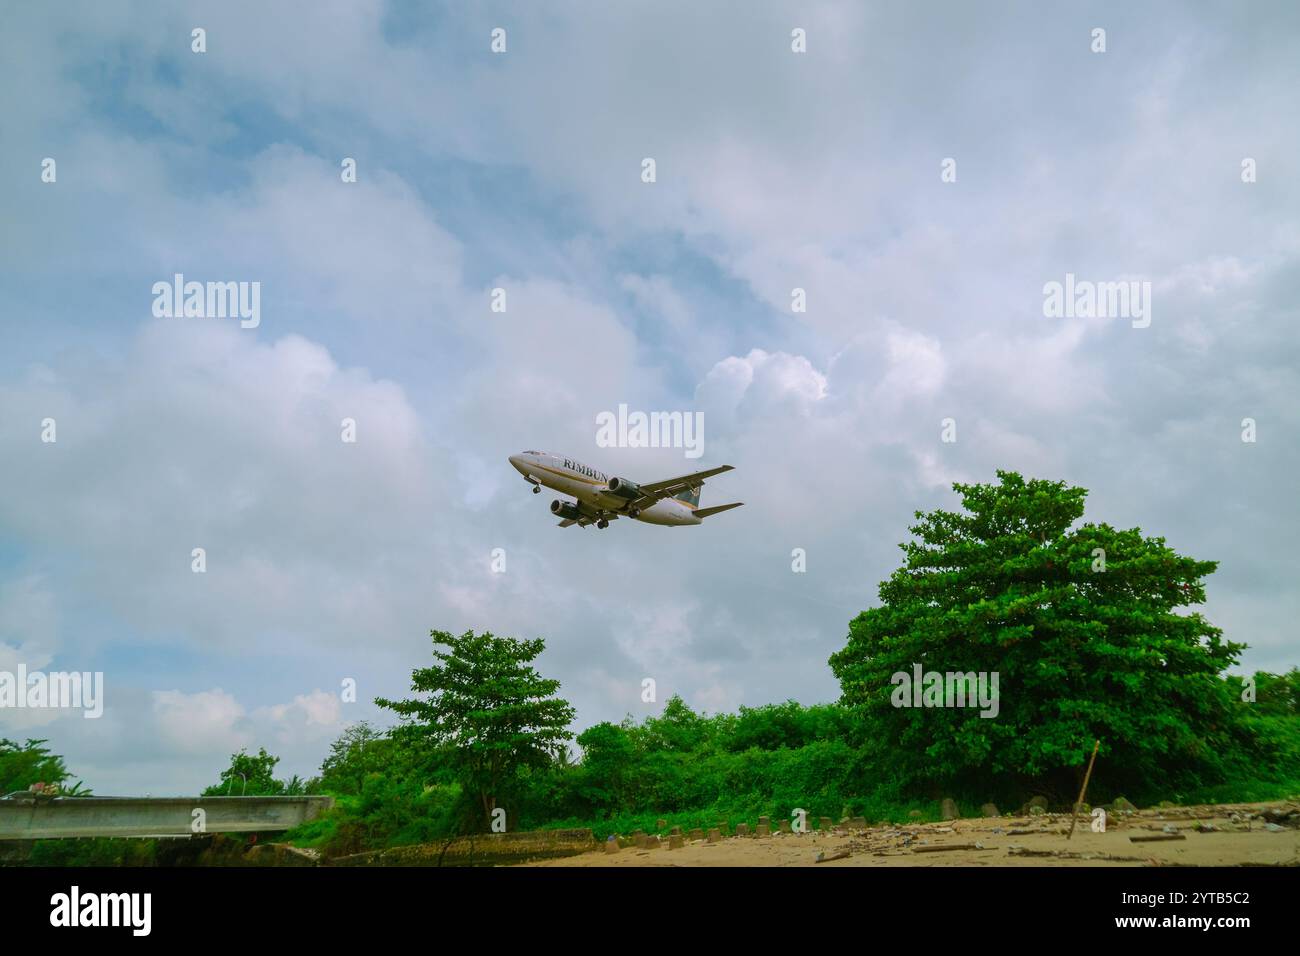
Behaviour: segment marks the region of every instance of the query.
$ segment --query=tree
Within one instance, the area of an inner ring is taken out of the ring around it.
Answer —
[[[249,796],[282,795],[286,793],[286,784],[273,778],[274,768],[280,758],[268,754],[264,748],[260,748],[257,755],[249,755],[244,748],[238,753],[232,755],[230,767],[220,773],[220,783],[203,790],[203,796]],[[301,783],[294,777],[294,786],[302,793]]]
[[[90,792],[78,781],[68,784],[72,776],[64,764],[62,756],[53,754],[44,746],[48,741],[44,739],[27,739],[23,745],[8,739],[0,738],[0,796],[15,791],[26,790],[39,782],[56,789],[61,796],[90,796]]]
[[[484,633],[476,636],[472,630],[458,637],[442,631],[431,631],[437,664],[412,671],[411,690],[426,696],[397,701],[377,697],[376,705],[395,711],[406,722],[393,730],[394,737],[431,743],[455,766],[464,791],[475,798],[482,812],[476,829],[486,828],[495,807],[509,795],[524,767],[545,768],[552,764],[556,747],[573,736],[566,728],[576,713],[571,705],[556,696],[560,682],[542,678],[530,664],[544,649],[544,640],[521,640]]]
[[[647,717],[640,734],[649,749],[664,750],[686,753],[694,751],[705,745],[708,740],[708,721],[692,710],[679,695],[675,694],[666,702],[660,717]]]
[[[315,787],[323,791],[353,795],[360,793],[367,775],[391,769],[394,747],[386,735],[364,720],[348,726],[331,745],[329,754],[322,763],[320,778]]]
[[[632,805],[631,783],[638,757],[636,748],[626,728],[607,722],[602,722],[588,729],[578,736],[577,742],[583,749],[581,782],[579,791],[583,798],[595,807],[609,809]]]
[[[1086,490],[1000,471],[998,484],[955,484],[964,512],[916,512],[915,540],[901,545],[907,560],[879,589],[881,603],[853,619],[846,648],[830,657],[846,705],[860,709],[867,737],[911,778],[949,782],[962,773],[1001,774],[1056,794],[1068,794],[1096,738],[1101,738],[1100,775],[1138,786],[1164,780],[1164,774],[1214,766],[1216,748],[1236,746],[1233,735],[1239,733],[1228,684],[1219,676],[1245,646],[1225,641],[1200,613],[1176,613],[1174,609],[1204,602],[1203,579],[1217,564],[1185,557],[1137,529],[1119,531],[1104,523],[1070,527],[1082,517]],[[894,674],[911,673],[918,663],[924,671],[999,674],[997,714],[991,718],[946,696],[940,708],[896,706]]]

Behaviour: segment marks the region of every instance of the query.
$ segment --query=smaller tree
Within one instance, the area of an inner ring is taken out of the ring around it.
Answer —
[[[626,728],[607,722],[602,722],[586,730],[576,740],[583,749],[581,781],[579,788],[580,795],[593,806],[602,809],[611,809],[628,805],[632,802],[630,788],[638,758],[636,748]]]
[[[360,793],[368,774],[391,771],[395,748],[386,735],[364,720],[348,726],[331,745],[329,754],[323,762],[317,788],[323,791],[353,795]]]
[[[553,763],[556,747],[573,736],[566,728],[576,713],[571,705],[556,696],[560,683],[543,677],[530,664],[544,649],[544,640],[521,640],[484,633],[476,636],[472,630],[458,637],[442,631],[431,631],[437,664],[412,671],[411,689],[419,696],[403,700],[376,699],[376,705],[395,711],[406,722],[393,730],[394,738],[432,745],[455,767],[465,792],[476,799],[481,815],[474,829],[485,829],[495,807],[513,790],[524,767],[546,768]]]
[[[243,749],[231,757],[231,766],[220,773],[220,783],[205,789],[202,796],[260,796],[285,794],[287,784],[273,778],[273,771],[280,758],[268,754],[264,748],[259,748],[258,754],[250,755]]]
[[[27,739],[23,745],[8,739],[0,738],[0,797],[10,792],[29,789],[36,784],[43,784],[56,789],[61,796],[90,796],[90,791],[84,788],[80,781],[70,782],[72,776],[64,764],[63,757],[52,753],[44,746],[48,741],[44,739]]]

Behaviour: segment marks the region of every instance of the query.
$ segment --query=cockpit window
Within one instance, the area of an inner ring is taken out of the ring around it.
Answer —
[[[524,454],[534,455],[539,454],[540,454],[540,452],[533,450],[529,450],[524,452]]]

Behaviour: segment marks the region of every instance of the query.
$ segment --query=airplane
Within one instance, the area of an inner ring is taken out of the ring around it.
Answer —
[[[533,493],[540,493],[543,486],[576,498],[576,503],[555,499],[551,505],[551,512],[561,519],[559,527],[596,525],[599,529],[607,528],[610,521],[625,517],[653,524],[670,526],[699,525],[707,517],[741,506],[741,501],[702,509],[698,507],[701,487],[705,479],[732,470],[734,466],[726,465],[665,480],[639,485],[627,479],[608,475],[575,460],[531,449],[508,457],[509,462],[533,487]]]

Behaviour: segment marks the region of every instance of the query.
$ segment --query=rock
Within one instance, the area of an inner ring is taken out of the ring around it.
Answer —
[[[1272,832],[1283,832],[1287,829],[1285,827],[1276,823],[1269,822],[1264,825],[1265,830]]]
[[[1032,814],[1036,806],[1040,812],[1046,812],[1048,805],[1048,801],[1046,797],[1041,795],[1035,795],[1020,809],[1020,814]]]
[[[721,832],[717,827],[709,829],[707,839],[709,843],[717,843],[722,839]]]
[[[692,828],[689,833],[689,839],[693,841],[704,839],[704,834],[702,828]]]
[[[664,819],[657,819],[656,829],[662,831],[667,827],[667,821]]]
[[[782,819],[779,824],[779,832],[786,833],[792,832],[791,821],[784,819]]]
[[[982,805],[980,809],[981,816],[987,818],[1000,816],[996,805],[990,802]]]
[[[670,850],[674,849],[678,849],[682,847],[684,842],[682,836],[679,834],[674,834],[669,836],[668,847]]]
[[[1040,816],[1045,815],[1046,812],[1044,808],[1040,806],[1031,806],[1029,809],[1030,816]]]
[[[1121,795],[1113,801],[1110,808],[1112,813],[1133,813],[1137,812],[1137,807]]]
[[[680,836],[682,831],[680,826],[673,826],[670,831],[670,835],[675,835]]]
[[[765,825],[770,828],[770,816],[760,816],[758,822],[761,827]]]
[[[770,825],[767,823],[761,822],[757,825],[756,832],[756,836],[761,837],[766,837],[770,836]]]
[[[738,823],[735,829],[735,835],[738,837],[747,837],[749,834],[749,828],[748,823]]]
[[[944,798],[941,803],[941,817],[945,820],[953,820],[958,819],[960,815],[955,801],[950,798]]]
[[[614,854],[618,853],[620,849],[618,841],[615,837],[611,836],[604,844],[606,854]]]

